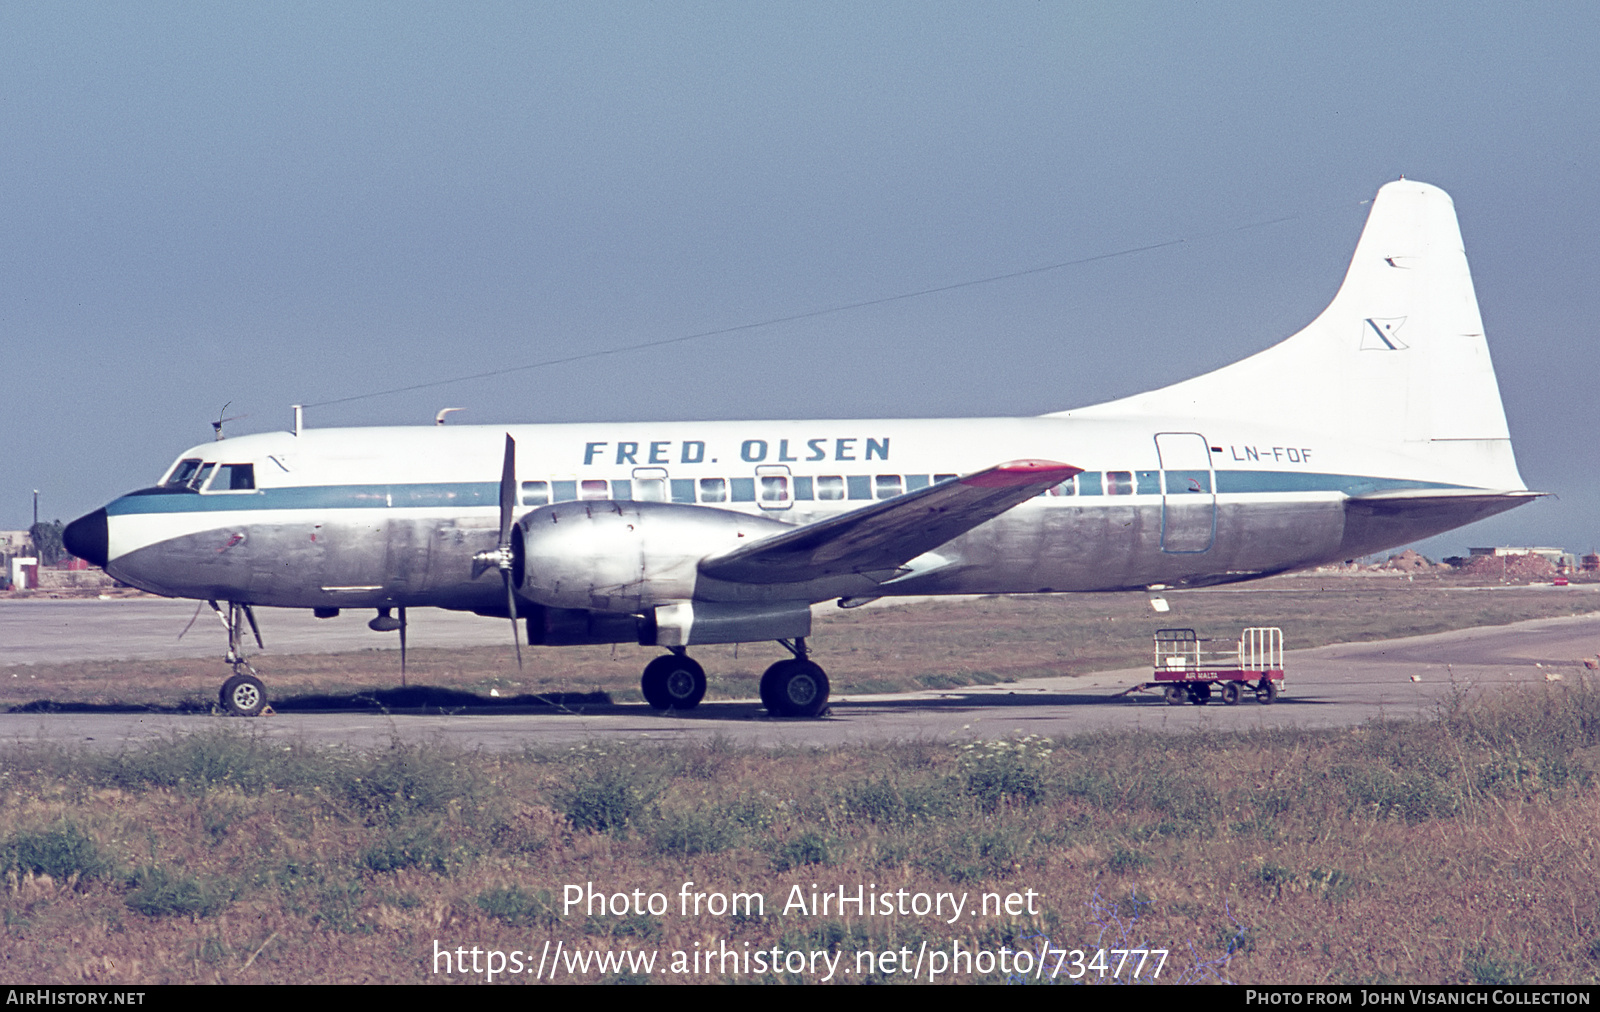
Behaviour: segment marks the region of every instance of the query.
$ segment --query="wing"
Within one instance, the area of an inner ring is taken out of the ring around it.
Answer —
[[[855,573],[892,574],[906,562],[990,520],[1044,490],[1080,473],[1081,468],[1046,460],[1016,460],[889,499],[841,515],[775,535],[701,561],[699,571],[714,579],[747,583],[793,583],[835,575]]]

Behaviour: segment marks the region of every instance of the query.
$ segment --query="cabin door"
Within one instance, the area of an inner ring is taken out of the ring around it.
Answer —
[[[1194,554],[1208,552],[1214,543],[1216,524],[1215,479],[1209,444],[1203,435],[1196,433],[1157,433],[1155,439],[1162,472],[1162,518],[1161,547],[1165,553]]]

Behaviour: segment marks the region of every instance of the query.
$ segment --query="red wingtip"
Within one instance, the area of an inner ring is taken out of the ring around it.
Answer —
[[[1003,463],[960,479],[962,484],[980,487],[1010,487],[1024,485],[1049,485],[1064,481],[1082,472],[1082,468],[1054,461],[1034,459],[1024,459]]]

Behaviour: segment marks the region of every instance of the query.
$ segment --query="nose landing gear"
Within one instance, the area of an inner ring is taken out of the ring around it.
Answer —
[[[234,674],[223,683],[219,693],[219,704],[222,712],[238,716],[252,717],[261,715],[267,708],[264,685],[255,669],[244,659],[242,648],[242,625],[248,623],[259,648],[265,648],[251,606],[235,602],[228,602],[227,614],[214,600],[208,602],[228,631],[228,649],[225,660],[232,668]]]
[[[261,714],[266,706],[264,685],[251,669],[247,671],[238,671],[224,683],[220,690],[219,699],[221,707],[225,712],[239,716],[253,717]]]

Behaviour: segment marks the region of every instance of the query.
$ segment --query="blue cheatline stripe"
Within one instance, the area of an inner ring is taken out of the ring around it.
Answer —
[[[1315,492],[1337,491],[1353,497],[1382,490],[1443,489],[1467,488],[1460,485],[1424,481],[1335,474],[1273,471],[1219,470],[1215,472],[1218,493]]]
[[[352,509],[423,507],[498,507],[499,491],[498,482],[468,482],[379,485],[341,485],[276,488],[234,493],[165,495],[131,494],[115,500],[106,507],[108,515],[153,514],[261,510]],[[1466,488],[1443,483],[1331,474],[1271,471],[1216,470],[1217,493],[1340,492],[1354,496],[1381,490]]]
[[[186,495],[133,495],[119,498],[107,506],[108,515],[243,511],[248,510],[342,509],[424,507],[498,507],[499,487],[497,482],[311,486],[263,489],[250,492]]]

